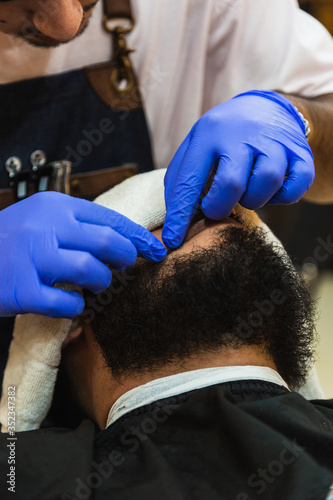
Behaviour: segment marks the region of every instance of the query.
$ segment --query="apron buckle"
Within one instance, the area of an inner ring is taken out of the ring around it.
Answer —
[[[128,94],[133,90],[135,81],[132,66],[129,55],[136,50],[128,48],[125,36],[132,30],[135,24],[133,19],[131,20],[130,25],[126,27],[117,26],[112,28],[108,25],[109,20],[105,15],[104,20],[104,28],[113,35],[113,59],[118,62],[117,66],[113,71],[111,75],[111,84],[118,94]]]
[[[62,160],[60,161],[53,162],[49,164],[51,165],[53,172],[53,190],[59,192],[70,195],[70,179],[72,164],[69,160]]]
[[[14,156],[7,159],[5,165],[7,171],[11,180],[10,185],[14,193],[16,201],[20,201],[24,199],[28,196],[28,186],[30,175],[29,170],[22,170],[22,162],[20,158]]]

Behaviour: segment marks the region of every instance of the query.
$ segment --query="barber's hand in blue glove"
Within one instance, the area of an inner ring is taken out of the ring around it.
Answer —
[[[118,269],[133,265],[138,254],[150,260],[159,261],[165,257],[166,251],[163,245],[148,231],[118,213],[88,201],[53,192],[48,192],[35,195],[0,212],[0,316],[8,316],[30,312],[43,314],[54,317],[75,317],[83,311],[84,301],[80,294],[75,292],[68,292],[52,287],[53,283],[69,283],[81,286],[97,294],[108,287],[111,281],[111,272],[104,262]]]
[[[195,211],[207,180],[212,169],[217,166],[217,172],[209,192],[202,201],[202,209],[204,214],[211,219],[218,220],[228,216],[237,203],[249,209],[256,209],[268,203],[279,203],[288,204],[298,201],[309,188],[314,180],[314,166],[312,153],[306,138],[304,124],[296,109],[288,99],[274,92],[262,91],[252,91],[240,95],[214,108],[203,116],[194,126],[188,136],[178,150],[169,167],[165,179],[165,193],[167,213],[162,236],[167,246],[172,248],[180,245]]]

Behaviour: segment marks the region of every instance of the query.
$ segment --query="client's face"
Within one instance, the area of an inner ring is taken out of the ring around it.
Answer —
[[[305,377],[312,354],[311,347],[314,329],[312,304],[309,294],[288,259],[280,256],[257,227],[259,220],[255,214],[239,207],[231,217],[221,222],[204,220],[193,222],[183,244],[179,249],[171,251],[164,262],[157,264],[140,259],[133,267],[123,273],[115,274],[110,289],[96,298],[88,293],[86,315],[105,360],[115,378],[147,373],[172,364],[181,364],[190,356],[216,352],[222,349],[241,349],[251,346],[256,346],[267,353],[273,360],[279,372],[292,387],[300,384]],[[153,233],[161,236],[161,228]]]
[[[207,218],[200,212],[198,212],[192,221],[181,246],[176,249],[169,251],[169,255],[174,252],[177,255],[186,253],[187,254],[191,254],[194,249],[210,247],[213,243],[215,238],[215,230],[219,230],[222,231],[233,225],[233,226],[250,227],[257,227],[260,221],[260,220],[256,213],[245,209],[238,204],[230,216],[220,221],[215,221]],[[163,226],[151,232],[163,243],[162,236]]]

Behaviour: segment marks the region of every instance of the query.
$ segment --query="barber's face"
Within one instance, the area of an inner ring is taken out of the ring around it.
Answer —
[[[53,47],[70,41],[83,32],[88,22],[94,7],[100,0],[0,0],[0,31],[20,38],[31,44],[42,47]]]

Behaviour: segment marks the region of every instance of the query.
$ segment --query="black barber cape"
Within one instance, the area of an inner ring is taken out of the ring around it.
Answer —
[[[9,436],[2,434],[0,439],[1,499],[13,498],[17,500],[93,499],[122,500],[251,500],[255,499],[304,500],[326,500],[333,481],[333,400],[307,402],[304,398],[277,385],[260,381],[244,381],[220,384],[159,401],[135,410],[119,419],[105,430],[99,431],[92,422],[85,420],[76,429],[48,428],[16,434],[15,449],[15,493],[9,491]]]

